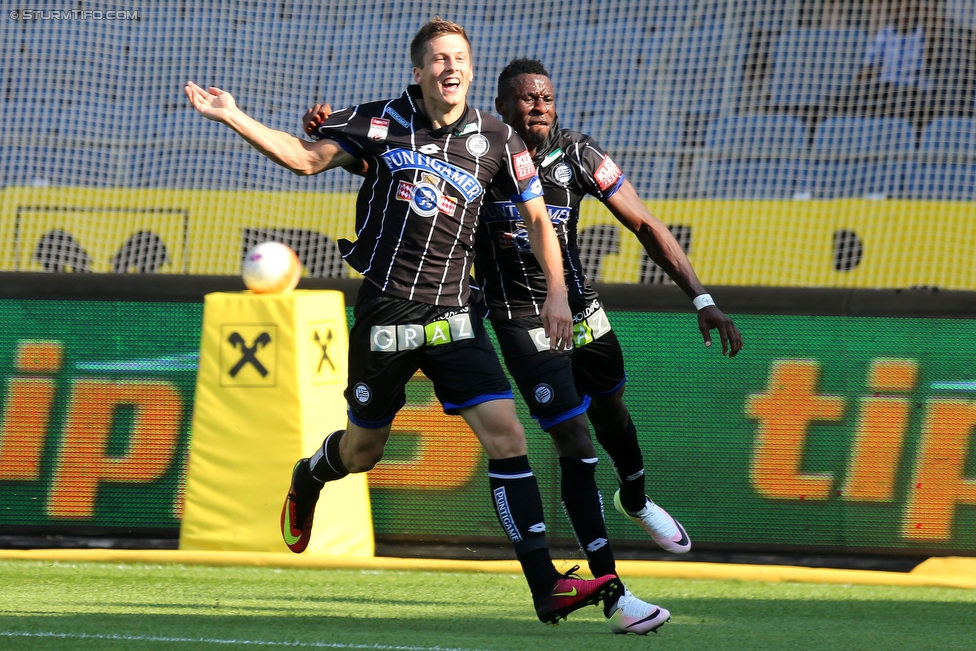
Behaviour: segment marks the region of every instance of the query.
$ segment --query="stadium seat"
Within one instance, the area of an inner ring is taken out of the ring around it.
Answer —
[[[779,199],[792,197],[795,191],[800,161],[805,154],[807,138],[806,125],[796,117],[783,115],[740,115],[716,119],[710,124],[706,136],[706,157],[699,165],[703,196],[714,198],[760,198]]]
[[[599,129],[587,132],[608,152],[642,196],[659,198],[672,197],[677,189],[677,153],[680,134],[680,122],[663,113],[654,112],[649,105],[638,105],[635,109],[619,113],[606,113]]]
[[[677,164],[675,156],[665,155],[653,155],[649,153],[629,154],[613,155],[614,160],[623,171],[627,179],[634,185],[641,197],[645,199],[658,198],[673,198],[677,190]]]
[[[936,200],[961,200],[972,201],[976,196],[976,120],[959,118],[940,118],[929,123],[923,131],[919,159],[909,194],[914,198]]]
[[[563,123],[578,130],[594,115],[620,112],[645,95],[652,97],[654,76],[649,74],[649,51],[655,39],[653,34],[640,27],[619,27],[615,24],[601,24],[550,31],[541,39],[529,39],[525,47],[527,55],[541,60],[548,69],[556,87],[559,114]],[[579,57],[581,51],[594,52],[595,56]]]
[[[727,114],[736,109],[741,99],[743,63],[747,42],[726,36],[724,27],[720,24],[702,26],[679,33],[675,41],[664,46],[664,51],[661,55],[667,62],[665,76],[669,83],[662,87],[668,98],[667,105],[672,112],[692,117],[696,120],[707,119],[720,113]]]
[[[871,196],[892,198],[903,197],[909,189],[914,168],[915,130],[911,123],[898,118],[870,118],[838,117],[825,120],[816,129],[810,160],[801,173],[801,190],[811,193],[814,198],[856,197]]]
[[[772,73],[769,82],[770,105],[781,110],[807,112],[813,109],[822,109],[834,102],[842,101],[849,93],[857,73],[861,68],[868,45],[868,35],[861,30],[808,29],[795,29],[783,33],[775,45],[773,53]]]

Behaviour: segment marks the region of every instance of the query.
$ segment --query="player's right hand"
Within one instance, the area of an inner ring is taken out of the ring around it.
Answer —
[[[188,99],[192,106],[205,117],[218,122],[223,121],[230,113],[239,110],[233,97],[230,93],[215,87],[211,87],[205,90],[191,81],[188,81],[184,89]]]
[[[329,103],[317,104],[307,109],[303,117],[303,128],[306,134],[317,140],[319,137],[318,129],[332,113],[332,108]],[[367,161],[360,159],[356,163],[343,166],[343,169],[353,174],[365,176],[369,168]]]

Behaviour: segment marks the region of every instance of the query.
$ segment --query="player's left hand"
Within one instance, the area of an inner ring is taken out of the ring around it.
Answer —
[[[710,305],[698,311],[698,323],[706,346],[711,346],[712,342],[710,331],[714,328],[718,330],[722,346],[722,354],[733,358],[743,347],[742,335],[731,319],[727,316],[715,305]]]
[[[316,140],[320,138],[318,129],[330,116],[332,112],[332,108],[330,104],[326,102],[321,104],[317,103],[311,107],[307,109],[303,117],[303,128],[306,134]],[[364,159],[360,159],[353,163],[348,165],[344,165],[343,169],[353,174],[361,176],[365,176],[369,168],[368,162]]]
[[[307,109],[303,117],[303,127],[305,132],[310,136],[316,138],[318,137],[318,129],[332,113],[332,108],[329,103],[317,104]]]

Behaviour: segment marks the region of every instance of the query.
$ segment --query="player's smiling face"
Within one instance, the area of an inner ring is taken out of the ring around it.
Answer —
[[[502,117],[504,121],[514,128],[533,152],[548,136],[556,116],[555,93],[551,80],[546,76],[535,74],[524,74],[512,79],[496,101],[496,109]]]
[[[429,112],[438,113],[450,113],[455,109],[464,108],[467,91],[473,78],[473,70],[469,45],[466,39],[456,34],[447,34],[433,39],[427,42],[423,68],[413,68],[414,79],[421,87],[425,103]]]

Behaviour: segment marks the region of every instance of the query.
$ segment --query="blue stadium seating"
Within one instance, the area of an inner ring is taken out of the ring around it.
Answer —
[[[796,117],[785,115],[740,115],[720,118],[710,123],[706,136],[706,149],[709,153],[704,176],[704,196],[718,198],[791,198],[795,192],[801,160],[806,155],[807,129],[805,123]]]
[[[645,106],[619,115],[609,116],[603,132],[607,138],[597,138],[601,145],[609,152],[642,197],[651,198],[673,198],[678,190],[678,164],[676,155],[680,136],[680,123],[663,113],[654,113]]]
[[[666,44],[662,55],[667,62],[666,73],[671,83],[668,105],[673,112],[708,118],[721,113],[730,114],[738,105],[741,98],[743,65],[747,44],[727,36],[723,25],[707,25],[678,33],[677,39],[671,44]]]
[[[662,39],[639,27],[619,28],[614,25],[597,25],[586,27],[551,31],[544,38],[531,41],[528,45],[528,55],[541,59],[551,74],[557,93],[558,111],[564,124],[580,130],[594,115],[604,115],[622,112],[633,102],[639,102],[644,97],[653,97],[653,87],[644,87],[645,82],[652,82],[657,78],[650,74],[653,48],[659,45]],[[580,57],[579,52],[592,52],[592,56]]]
[[[976,120],[959,118],[940,118],[929,123],[923,131],[920,150],[920,158],[915,173],[910,195],[918,199],[976,200]]]
[[[809,192],[816,198],[879,196],[891,198],[903,197],[910,190],[911,178],[914,172],[915,128],[908,122],[898,118],[871,118],[837,117],[824,120],[816,129],[810,160],[802,172],[801,190]]]
[[[821,108],[847,95],[862,64],[868,45],[868,36],[864,31],[855,30],[797,29],[788,31],[781,35],[773,51],[773,65],[769,87],[771,104],[781,109],[800,109]]]
[[[500,0],[471,3],[376,0],[369,3],[320,3],[309,0],[252,0],[212,4],[162,0],[143,10],[140,21],[4,21],[0,28],[4,88],[0,98],[0,184],[117,185],[278,190],[356,189],[359,181],[340,171],[303,179],[271,164],[224,128],[204,120],[190,111],[181,88],[188,79],[228,89],[248,112],[272,127],[299,134],[301,113],[313,102],[327,100],[335,107],[397,95],[411,80],[407,50],[418,24],[437,13],[469,27],[477,66],[470,104],[494,114],[496,73],[514,56],[540,57],[553,74],[563,126],[589,133],[608,150],[641,193],[650,197],[782,198],[803,190],[821,198],[873,194],[971,201],[976,195],[976,139],[973,120],[939,119],[927,126],[915,153],[913,127],[901,121],[840,118],[825,120],[816,131],[813,150],[804,150],[804,124],[785,115],[740,116],[743,66],[750,30],[768,33],[786,29],[770,51],[771,73],[766,86],[772,105],[806,112],[841,102],[862,62],[869,35],[857,30],[790,29],[787,12],[750,0],[738,3],[733,17],[725,0],[650,0],[643,2],[583,0],[556,13],[547,5]],[[741,33],[721,24],[726,17],[742,28]]]

